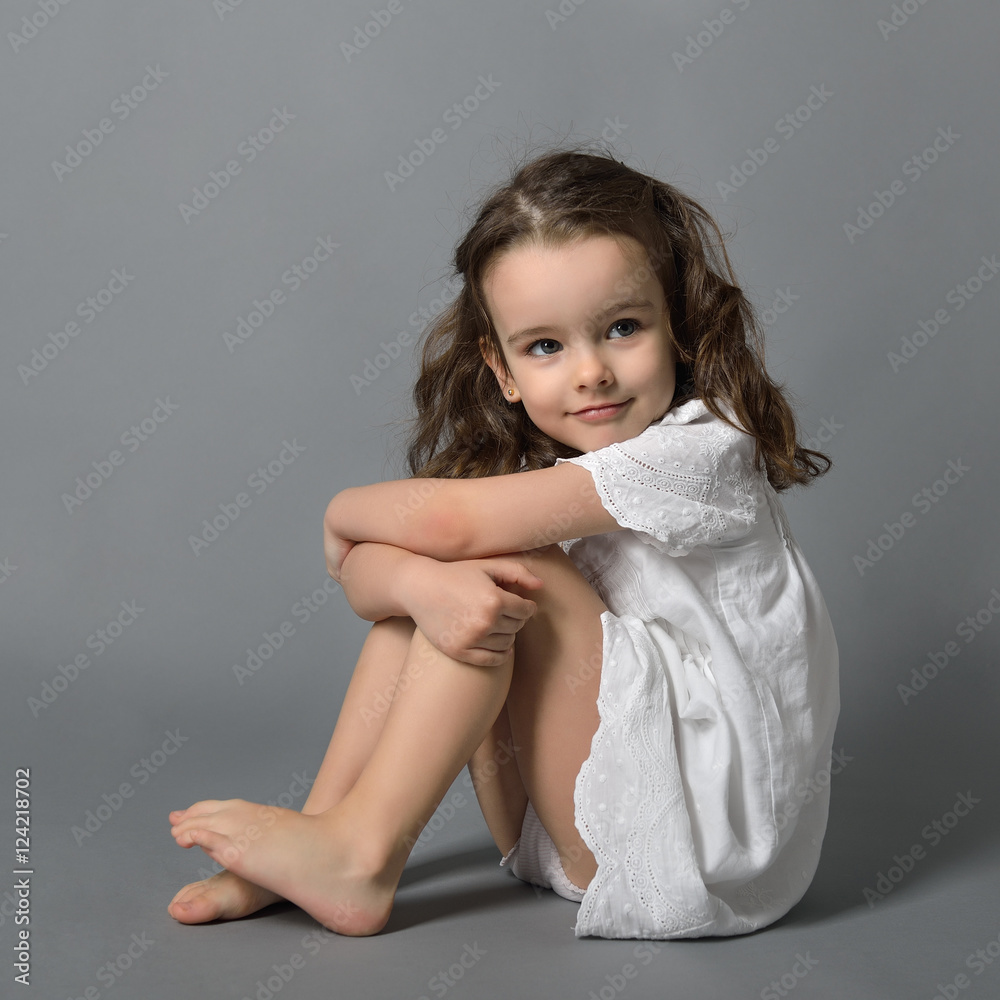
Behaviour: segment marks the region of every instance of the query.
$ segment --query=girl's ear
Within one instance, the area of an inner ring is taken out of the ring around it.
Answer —
[[[492,345],[484,339],[480,339],[479,344],[480,351],[485,362],[494,373],[506,401],[513,403],[519,401],[519,394],[515,385],[496,356]]]

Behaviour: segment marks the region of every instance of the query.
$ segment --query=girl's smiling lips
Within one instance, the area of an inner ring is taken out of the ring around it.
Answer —
[[[574,412],[573,415],[588,421],[600,420],[615,416],[623,410],[631,400],[626,400],[622,402],[614,404],[600,404]]]

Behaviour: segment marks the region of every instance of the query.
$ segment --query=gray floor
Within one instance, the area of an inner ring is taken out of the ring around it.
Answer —
[[[955,991],[943,995],[982,998],[1000,996],[1000,962],[990,957],[1000,953],[1000,857],[994,775],[989,767],[959,767],[929,750],[919,762],[913,752],[850,764],[835,778],[831,821],[819,870],[806,898],[777,924],[746,937],[666,942],[615,941],[573,937],[576,904],[525,884],[497,867],[499,856],[473,803],[411,856],[388,926],[374,938],[348,938],[326,933],[303,912],[285,903],[238,922],[189,927],[170,920],[164,906],[179,886],[197,877],[205,856],[179,850],[167,834],[165,812],[190,796],[180,783],[158,782],[141,808],[125,809],[79,846],[65,833],[76,818],[36,802],[32,915],[34,953],[31,986],[4,996],[136,1000],[185,997],[420,998],[544,997],[592,999],[685,997],[906,998],[934,998],[943,986]],[[884,898],[869,905],[862,894],[916,842],[925,852]],[[962,791],[981,800],[943,836],[932,831]],[[7,915],[3,937],[7,948],[13,932]]]

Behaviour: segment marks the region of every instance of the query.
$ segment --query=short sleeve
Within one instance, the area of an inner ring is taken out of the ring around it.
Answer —
[[[757,507],[765,501],[761,475],[754,465],[754,438],[713,416],[701,400],[693,400],[670,412],[633,439],[557,462],[568,461],[590,470],[603,505],[620,526],[635,531],[647,543],[671,556],[687,555],[695,546],[734,542],[748,533],[756,521]]]

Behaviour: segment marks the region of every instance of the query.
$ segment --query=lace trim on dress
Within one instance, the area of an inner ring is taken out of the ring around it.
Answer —
[[[599,864],[582,902],[575,931],[576,936],[595,935],[618,938],[661,938],[694,936],[713,921],[718,904],[705,887],[694,850],[672,731],[671,700],[662,677],[643,667],[657,655],[645,631],[607,613],[602,616],[605,648],[604,672],[616,679],[613,684],[602,678],[598,706],[601,720],[588,757],[577,776],[574,797],[578,829]],[[629,656],[628,644],[645,649],[645,655]]]
[[[620,525],[655,537],[670,550],[683,553],[696,545],[717,542],[734,529],[754,524],[757,506],[755,479],[742,471],[723,478],[718,473],[718,464],[725,452],[727,433],[721,429],[710,429],[700,439],[701,468],[643,449],[631,454],[623,444],[614,444],[596,453],[586,454],[570,460],[591,470],[602,503]],[[712,464],[705,468],[704,457]],[[722,501],[728,509],[719,506]]]

